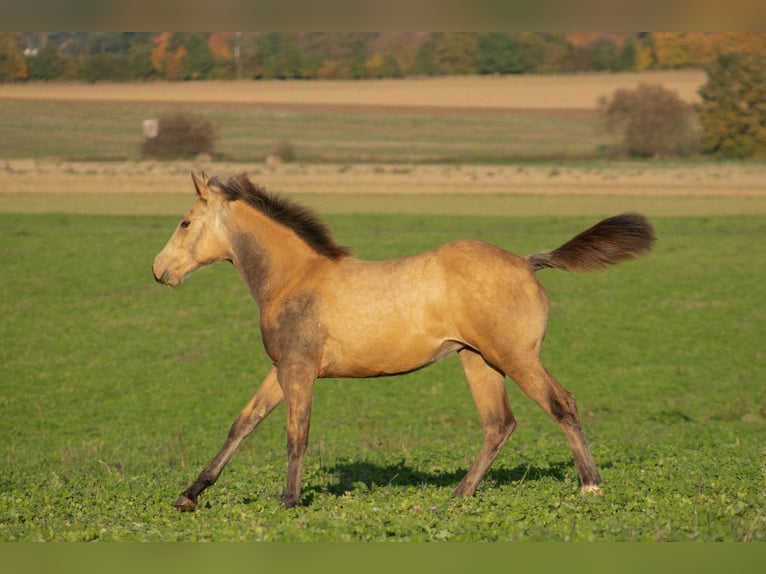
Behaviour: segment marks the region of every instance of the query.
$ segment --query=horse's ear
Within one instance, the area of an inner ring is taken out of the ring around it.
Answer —
[[[210,191],[208,184],[210,179],[208,175],[203,171],[200,176],[193,172],[192,171],[191,175],[198,195],[202,200],[207,201],[209,197]]]

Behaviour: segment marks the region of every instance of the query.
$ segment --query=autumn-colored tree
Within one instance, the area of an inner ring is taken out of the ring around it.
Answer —
[[[0,83],[26,79],[28,75],[28,71],[25,58],[18,48],[16,36],[14,33],[0,33]]]
[[[401,76],[401,71],[395,58],[390,54],[386,54],[379,52],[375,52],[365,63],[365,67],[367,71],[367,77],[372,78],[395,78]]]
[[[670,69],[686,67],[695,61],[695,48],[694,44],[686,33],[663,32],[653,34],[655,53],[657,61],[657,67],[665,69]]]
[[[14,38],[19,45],[31,50],[12,77],[45,80],[131,80],[157,77],[171,80],[217,78],[325,78],[340,77],[356,79],[413,75],[446,75],[573,72],[597,70],[612,71],[631,71],[700,67],[713,63],[720,53],[738,52],[766,57],[766,33],[746,32],[701,32],[615,33],[473,32],[455,33],[409,32],[219,32],[212,33],[48,32],[21,32],[4,36],[5,48],[0,47],[1,81],[9,81],[8,38]]]
[[[649,33],[640,35],[636,42],[635,63],[635,71],[644,71],[653,67],[655,58],[654,54],[653,39]]]
[[[728,32],[714,34],[713,39],[712,54],[708,62],[711,63],[716,59],[719,54],[736,52],[761,56],[766,58],[766,33],[760,32]]]
[[[713,63],[720,54],[735,52],[759,55],[766,58],[766,34],[758,32],[721,32],[717,33],[701,32],[659,32],[652,34],[657,67],[667,69],[694,66],[705,66]]]
[[[703,150],[709,153],[725,157],[766,157],[766,61],[763,57],[751,54],[731,53],[721,55],[707,69],[708,81],[700,90],[702,101],[699,107],[699,115],[703,130],[702,141]]]
[[[236,44],[236,49],[241,49],[238,39],[232,32],[216,32],[211,34],[208,39],[208,49],[214,61],[214,69],[211,75],[217,78],[233,78],[237,76],[237,62],[232,47],[232,43]]]
[[[427,40],[429,35],[423,32],[384,32],[377,35],[372,44],[372,49],[373,53],[378,52],[391,57],[396,63],[396,67],[392,68],[392,72],[396,73],[396,69],[402,75],[409,75],[414,70],[416,55],[421,45]]]
[[[230,43],[233,35],[231,32],[215,32],[210,35],[208,39],[208,47],[212,55],[216,61],[227,61],[232,59],[233,55]]]
[[[181,78],[183,74],[183,61],[187,52],[186,48],[182,45],[178,45],[174,40],[174,34],[171,32],[163,32],[153,38],[154,47],[151,53],[151,61],[154,68],[157,72],[165,78],[171,80],[176,80]]]
[[[346,79],[350,78],[350,71],[348,65],[341,61],[337,60],[324,60],[317,72],[317,77],[321,79]]]
[[[558,73],[564,71],[561,66],[568,48],[566,39],[563,35],[556,33],[533,33],[525,32],[519,34],[519,47],[523,54],[524,73]]]
[[[479,48],[477,35],[473,33],[455,32],[436,34],[435,41],[435,66],[440,74],[451,75],[468,75],[477,73],[476,60]]]

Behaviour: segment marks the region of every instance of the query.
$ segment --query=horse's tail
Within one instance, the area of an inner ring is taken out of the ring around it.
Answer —
[[[526,259],[534,272],[546,268],[554,268],[574,272],[589,272],[601,270],[610,265],[638,257],[650,251],[655,240],[652,226],[642,214],[627,213],[605,219],[592,227],[584,231],[554,250],[528,255]]]

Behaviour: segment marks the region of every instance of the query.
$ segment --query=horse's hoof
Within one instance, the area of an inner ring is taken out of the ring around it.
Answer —
[[[196,506],[196,502],[188,497],[184,494],[181,494],[178,498],[173,504],[176,509],[180,511],[193,511]]]
[[[589,494],[599,496],[603,495],[602,489],[601,491],[600,485],[583,485],[581,488],[581,493],[584,495]]]

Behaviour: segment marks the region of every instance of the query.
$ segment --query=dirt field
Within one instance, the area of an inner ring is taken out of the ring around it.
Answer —
[[[303,194],[316,193],[352,194],[514,194],[697,196],[766,197],[766,166],[760,164],[744,165],[730,164],[656,168],[630,164],[617,164],[607,167],[497,166],[372,165],[351,166],[327,164],[315,165],[285,164],[270,166],[260,164],[173,162],[78,162],[22,160],[0,162],[3,175],[0,189],[10,192],[115,193],[190,193],[189,174],[191,170],[204,169],[212,174],[231,174],[244,171],[261,184],[274,191]]]
[[[361,81],[285,81],[189,82],[130,84],[62,84],[58,83],[0,84],[0,99],[156,102],[202,103],[207,102],[270,106],[336,106],[395,108],[432,108],[444,110],[543,110],[547,109],[590,110],[596,108],[599,97],[611,95],[617,88],[633,88],[640,83],[657,83],[677,92],[682,99],[691,102],[698,101],[697,89],[707,80],[704,71],[680,71],[617,74],[527,75],[496,77],[459,77]]]

